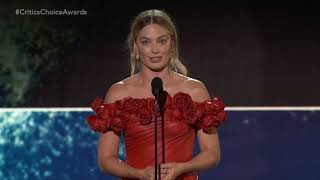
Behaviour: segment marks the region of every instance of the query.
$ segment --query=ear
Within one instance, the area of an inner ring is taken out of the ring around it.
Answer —
[[[136,42],[134,42],[133,47],[133,51],[136,52],[137,52],[138,49],[137,48]]]
[[[171,46],[171,53],[174,53],[175,49],[175,45],[174,41],[172,41]]]
[[[172,51],[175,47],[175,42],[172,38],[171,43],[171,45]]]

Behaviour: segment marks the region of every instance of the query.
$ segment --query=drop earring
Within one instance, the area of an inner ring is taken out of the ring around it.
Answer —
[[[138,60],[139,62],[140,57],[138,53],[136,53],[136,60]]]

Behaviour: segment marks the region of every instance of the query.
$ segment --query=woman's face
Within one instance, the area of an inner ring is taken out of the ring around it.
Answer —
[[[172,39],[167,29],[157,24],[151,24],[146,26],[140,31],[140,32],[135,42],[135,47],[136,53],[138,53],[139,54],[141,63],[148,68],[154,71],[160,71],[164,69],[169,63],[171,57],[172,51]]]

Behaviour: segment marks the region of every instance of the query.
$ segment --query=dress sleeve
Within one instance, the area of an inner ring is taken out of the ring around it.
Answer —
[[[127,119],[126,115],[119,105],[118,105],[120,102],[105,104],[102,99],[97,98],[92,102],[91,107],[95,114],[90,114],[87,118],[87,122],[91,130],[95,131],[96,132],[106,133],[108,131],[113,131],[113,132],[118,135],[122,135],[120,134],[125,131],[126,127],[126,123]]]
[[[202,112],[201,114],[202,114],[195,125],[197,126],[195,126],[197,130],[201,129],[206,133],[210,134],[215,132],[216,128],[222,123],[225,122],[227,115],[224,109],[226,107],[225,106],[221,98],[219,97],[215,97],[211,100],[213,101],[206,101],[202,103],[201,102],[200,108]]]

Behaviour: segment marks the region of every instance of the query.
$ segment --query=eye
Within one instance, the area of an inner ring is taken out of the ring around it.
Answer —
[[[143,45],[146,45],[150,42],[148,41],[141,41],[142,46]]]
[[[166,44],[167,42],[167,40],[165,39],[163,39],[161,40],[160,41],[161,44]]]

